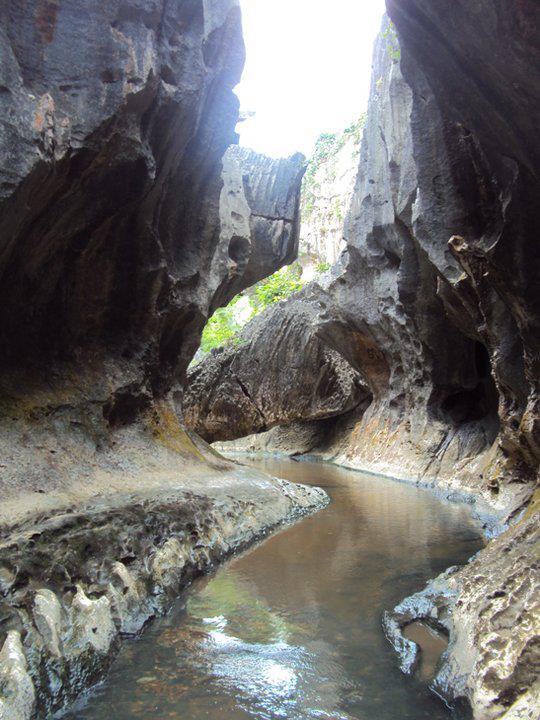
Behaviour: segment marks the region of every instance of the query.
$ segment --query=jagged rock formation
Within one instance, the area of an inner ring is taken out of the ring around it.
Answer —
[[[278,525],[324,505],[326,501],[323,491],[270,478],[246,468],[211,468],[207,462],[188,469],[172,462],[169,475],[130,492],[102,493],[98,500],[22,522],[1,537],[0,550],[1,634],[6,638],[0,656],[0,717],[19,720],[48,714],[63,708],[91,685],[102,679],[118,649],[121,633],[136,634],[150,618],[166,610],[186,583],[224,557]],[[178,479],[178,469],[184,469],[185,476]]]
[[[0,6],[0,648],[0,716],[21,719],[60,708],[101,676],[117,647],[119,631],[131,632],[163,606],[163,588],[178,589],[195,571],[297,512],[320,505],[321,496],[236,467],[222,459],[182,425],[178,409],[184,376],[209,314],[239,291],[293,259],[298,248],[298,210],[303,157],[276,162],[233,147],[239,103],[232,92],[242,69],[244,53],[237,0],[129,0],[20,3],[10,0]]]
[[[442,487],[446,494],[467,493],[480,509],[488,508],[501,519],[515,519],[527,508],[537,483],[540,450],[538,394],[540,263],[536,240],[540,229],[534,199],[540,196],[540,184],[534,108],[540,107],[537,57],[540,5],[530,2],[512,4],[499,0],[450,6],[442,0],[388,0],[388,8],[398,31],[387,25],[376,46],[371,96],[354,194],[345,227],[346,250],[328,277],[309,287],[311,309],[310,332],[345,359],[363,377],[373,397],[371,405],[321,428],[308,423],[302,444],[335,461]],[[538,525],[538,508],[533,507],[526,534],[514,529],[468,568],[453,575],[449,650],[442,668],[448,698],[466,697],[478,719],[535,717],[539,702],[531,686],[538,649],[538,632],[531,624],[529,587],[538,590],[537,551],[529,533]],[[289,427],[240,444],[279,450],[292,437],[291,452],[299,452]],[[239,346],[229,362],[252,373],[250,345]],[[258,332],[272,339],[282,319],[276,314]],[[509,607],[498,620],[504,597],[515,599],[516,613]],[[483,604],[478,602],[482,582],[494,591]],[[471,642],[467,662],[458,649]],[[411,612],[397,622],[405,624],[416,618]],[[510,644],[507,629],[511,625],[516,641]],[[496,656],[506,648],[509,654],[503,662]]]
[[[209,442],[230,439],[300,420],[319,420],[332,417],[354,409],[370,395],[358,374],[344,358],[321,342],[316,335],[316,315],[308,292],[302,291],[288,302],[271,306],[246,326],[234,345],[216,350],[189,371],[188,382],[183,402],[184,417],[187,425]]]
[[[386,31],[375,50],[372,90],[355,191],[345,227],[347,249],[328,277],[309,287],[312,310],[311,328],[318,338],[344,357],[364,377],[374,400],[349,436],[325,451],[339,461],[428,481],[436,480],[483,495],[488,504],[509,510],[522,504],[531,493],[538,463],[533,436],[536,409],[526,410],[527,402],[536,404],[536,379],[529,361],[515,359],[517,340],[497,342],[494,330],[487,343],[485,315],[497,323],[506,323],[515,306],[500,307],[502,295],[486,287],[482,302],[495,304],[491,310],[474,303],[473,286],[482,269],[482,283],[491,281],[488,266],[475,267],[482,248],[466,249],[460,235],[472,236],[470,223],[478,210],[478,202],[453,183],[448,163],[453,160],[469,167],[469,182],[488,186],[487,179],[474,170],[476,159],[462,143],[447,157],[443,131],[446,125],[422,74],[407,83],[402,75],[394,46],[398,39]],[[515,268],[505,275],[499,267],[497,278],[518,276],[531,283],[525,300],[531,304],[530,318],[534,321],[537,297],[528,268],[538,265],[533,242],[528,242],[529,266],[522,267],[522,250],[506,261]],[[426,179],[419,175],[417,153],[424,160],[432,136],[440,139],[437,160],[446,167],[445,194],[436,203],[430,194],[442,176],[436,163]],[[517,384],[521,384],[522,426],[508,411],[506,383],[492,369],[506,358],[512,365],[509,382],[515,388],[513,408],[516,413]],[[418,102],[431,108],[429,132],[415,122],[415,92],[424,93]],[[236,363],[249,371],[250,345],[238,346]],[[266,335],[273,338],[280,316],[268,317]],[[471,202],[467,215],[462,205]],[[521,234],[531,228],[519,227]],[[246,431],[242,424],[238,437]],[[458,158],[457,149],[466,153]]]
[[[207,3],[78,3],[52,8],[9,2],[2,5],[3,92],[0,140],[2,153],[1,252],[0,365],[1,439],[4,464],[0,485],[3,499],[68,487],[76,472],[68,463],[88,460],[84,474],[114,447],[113,432],[145,416],[160,425],[160,410],[178,391],[208,315],[242,288],[288,262],[297,253],[299,186],[304,166],[301,156],[277,162],[236,149],[229,150],[222,167],[222,157],[234,134],[238,103],[231,91],[242,69],[243,54],[238,5],[234,2]],[[80,38],[79,23],[92,16],[87,32]],[[72,453],[71,441],[83,449]]]

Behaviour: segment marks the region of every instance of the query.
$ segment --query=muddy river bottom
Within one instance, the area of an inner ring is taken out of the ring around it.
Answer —
[[[445,643],[427,642],[427,660],[416,678],[405,677],[399,670],[395,656],[381,629],[381,613],[424,586],[425,582],[451,565],[465,563],[482,545],[479,528],[466,506],[441,501],[428,491],[401,483],[324,464],[268,459],[240,459],[276,476],[324,487],[333,500],[325,510],[277,533],[259,545],[222,565],[216,572],[195,582],[167,616],[154,622],[139,639],[126,641],[107,681],[68,717],[74,720],[201,720],[286,719],[297,720],[441,720],[460,717],[429,691],[427,683]]]

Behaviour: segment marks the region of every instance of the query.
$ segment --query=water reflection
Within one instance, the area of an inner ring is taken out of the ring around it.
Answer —
[[[322,512],[268,539],[265,543],[226,564],[212,577],[199,581],[168,617],[157,621],[139,641],[126,644],[107,684],[73,718],[93,720],[138,718],[188,720],[241,720],[245,718],[306,720],[310,718],[336,720],[442,720],[451,714],[420,680],[405,678],[397,668],[396,660],[381,631],[380,614],[449,565],[463,562],[481,546],[477,527],[464,507],[440,502],[428,492],[380,478],[323,465],[266,460],[257,464],[274,475],[325,486],[334,502]]]

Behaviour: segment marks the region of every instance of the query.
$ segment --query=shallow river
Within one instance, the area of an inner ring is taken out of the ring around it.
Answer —
[[[322,464],[300,463],[287,460],[258,460],[251,463],[276,476],[324,487],[334,501],[325,510],[277,533],[263,543],[224,564],[213,575],[197,580],[168,616],[155,621],[140,639],[126,642],[107,682],[89,698],[88,704],[68,716],[80,720],[201,720],[286,719],[297,720],[447,720],[453,716],[420,678],[411,679],[400,673],[394,654],[381,629],[381,612],[423,587],[424,583],[452,564],[463,563],[482,546],[478,528],[466,507],[441,501],[427,491],[381,478]]]

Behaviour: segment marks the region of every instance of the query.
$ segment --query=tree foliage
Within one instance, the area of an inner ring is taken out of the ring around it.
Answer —
[[[251,310],[250,319],[257,315],[270,305],[286,299],[302,288],[301,268],[298,264],[294,264],[278,271],[269,277],[257,283],[250,289],[248,297]],[[203,332],[200,346],[203,353],[207,353],[214,348],[220,347],[235,342],[244,324],[240,319],[237,304],[239,300],[244,294],[239,294],[225,307],[217,309],[207,322]]]
[[[397,34],[395,27],[392,21],[389,21],[387,28],[382,33],[382,37],[387,41],[386,50],[392,60],[397,61],[401,59],[401,51]]]
[[[331,263],[329,262],[323,261],[318,263],[315,267],[317,273],[319,274],[323,274],[328,271],[331,267]]]
[[[222,346],[233,340],[237,333],[241,330],[241,326],[236,317],[235,308],[238,299],[238,295],[225,307],[217,309],[208,321],[203,331],[201,342],[201,349],[204,353],[208,353],[211,349]]]
[[[252,317],[260,313],[269,305],[282,301],[301,289],[303,285],[301,277],[301,269],[299,265],[295,264],[283,269],[256,284],[253,289],[250,300],[253,309],[252,313]]]

